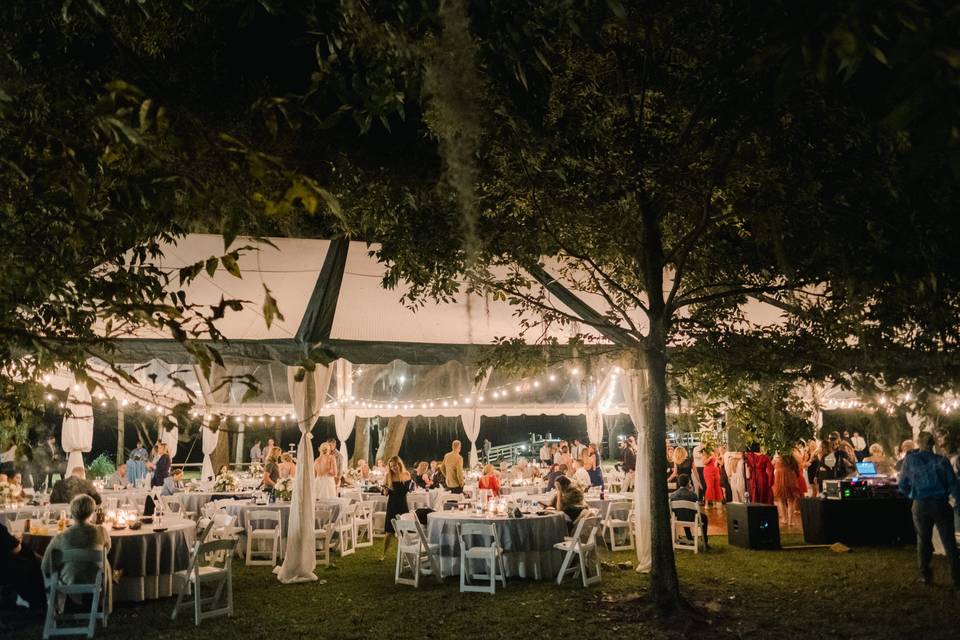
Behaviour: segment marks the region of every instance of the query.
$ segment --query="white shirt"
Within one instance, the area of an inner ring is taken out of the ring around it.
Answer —
[[[580,459],[581,454],[585,447],[582,445],[573,445],[571,449],[571,454],[574,459]]]
[[[550,447],[545,444],[541,447],[540,452],[540,460],[545,462],[549,462],[551,460]]]
[[[696,467],[703,467],[704,465],[703,449],[702,444],[699,444],[694,447],[692,454],[693,465]]]
[[[856,451],[862,451],[866,449],[866,441],[862,436],[858,435],[852,437],[851,442],[854,447]]]
[[[592,483],[589,475],[585,468],[581,467],[576,470],[572,479],[576,482],[584,489],[586,489],[590,487]]]

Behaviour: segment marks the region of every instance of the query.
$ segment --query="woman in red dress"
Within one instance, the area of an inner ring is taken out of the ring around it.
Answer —
[[[721,476],[717,460],[717,454],[711,450],[705,459],[703,472],[705,485],[705,493],[704,498],[707,506],[711,506],[711,503],[721,504],[724,496],[721,484]]]

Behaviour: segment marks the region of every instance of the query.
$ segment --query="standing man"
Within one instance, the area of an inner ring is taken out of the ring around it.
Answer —
[[[462,443],[458,440],[452,441],[452,449],[444,457],[441,466],[441,471],[445,479],[446,485],[449,491],[453,493],[463,493],[464,477],[463,459],[460,453]]]
[[[539,457],[541,465],[551,465],[553,462],[553,457],[551,449],[548,441],[544,440],[542,447],[540,448]]]
[[[956,510],[960,513],[960,484],[948,460],[944,457],[934,453],[934,435],[929,432],[921,432],[916,442],[918,450],[905,458],[899,478],[899,490],[913,501],[912,511],[917,540],[917,549],[920,583],[929,584],[933,581],[930,565],[933,550],[932,543],[932,528],[936,525],[951,571],[954,586],[960,588],[960,561],[956,544],[953,516],[948,498],[953,495]]]
[[[867,444],[865,439],[861,436],[859,432],[855,430],[850,441],[854,448],[855,455],[857,462],[862,461],[866,455],[867,451]]]
[[[490,452],[492,445],[489,439],[485,438],[483,442],[484,460],[485,464],[490,462]]]
[[[575,439],[571,448],[571,457],[575,460],[580,460],[580,458],[584,448],[584,446],[579,439]]]
[[[254,441],[254,443],[249,452],[250,456],[250,461],[251,465],[258,464],[262,463],[262,458],[263,454],[261,446],[261,441],[259,438]]]

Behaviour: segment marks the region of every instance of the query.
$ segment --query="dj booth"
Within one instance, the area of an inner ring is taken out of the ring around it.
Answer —
[[[880,545],[895,546],[915,543],[915,537],[911,509],[911,501],[901,496],[846,499],[802,498],[800,508],[805,542],[809,544],[829,544],[840,542],[849,545]]]

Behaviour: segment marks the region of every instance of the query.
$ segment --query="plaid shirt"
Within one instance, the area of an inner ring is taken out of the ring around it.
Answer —
[[[899,490],[906,496],[914,500],[933,498],[944,499],[951,495],[954,497],[956,506],[960,509],[960,484],[948,460],[944,457],[928,451],[919,450],[908,454],[905,458],[899,478]]]

